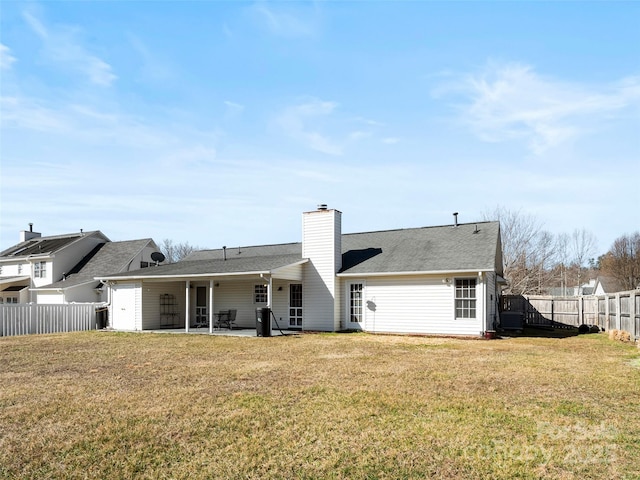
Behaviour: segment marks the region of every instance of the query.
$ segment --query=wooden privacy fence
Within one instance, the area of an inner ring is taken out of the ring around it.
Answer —
[[[640,289],[601,296],[584,296],[570,297],[505,295],[502,299],[502,312],[520,313],[523,317],[525,325],[534,326],[549,326],[560,327],[565,326],[596,325],[605,330],[624,330],[630,333],[633,338],[640,339]]]
[[[34,304],[0,305],[0,337],[7,336],[54,333],[90,330],[96,329],[96,321],[103,308],[103,304],[89,303],[81,304],[63,304],[59,305],[47,304]]]

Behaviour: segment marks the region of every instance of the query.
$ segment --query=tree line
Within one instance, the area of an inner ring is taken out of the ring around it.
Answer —
[[[596,237],[586,229],[577,229],[570,233],[552,234],[542,228],[542,224],[535,216],[497,206],[494,211],[485,213],[483,219],[500,222],[503,255],[504,274],[509,283],[506,293],[520,295],[544,294],[554,287],[564,291],[578,287],[597,276],[606,276],[614,278],[623,290],[632,290],[640,285],[640,232],[625,234],[616,239],[608,252],[595,258]]]

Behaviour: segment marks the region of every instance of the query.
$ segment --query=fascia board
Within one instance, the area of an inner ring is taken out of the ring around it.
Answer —
[[[268,269],[263,271],[257,271],[217,273],[189,274],[148,276],[143,275],[129,276],[124,276],[94,277],[94,280],[103,281],[113,281],[136,280],[189,280],[195,278],[229,277],[232,276],[244,276],[267,275],[271,273]]]
[[[337,274],[338,277],[371,277],[394,276],[407,276],[440,275],[458,275],[463,274],[467,275],[472,274],[476,274],[479,272],[485,273],[494,271],[494,269],[466,269],[464,270],[450,270],[428,271],[380,272],[371,272],[367,273],[363,272],[359,273],[352,273],[346,272]]]

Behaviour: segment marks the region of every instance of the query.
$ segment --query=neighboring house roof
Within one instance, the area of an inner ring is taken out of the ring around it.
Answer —
[[[624,289],[622,285],[618,280],[613,277],[607,276],[598,276],[596,280],[596,286],[595,290],[598,290],[598,284],[600,285],[600,289],[605,293],[614,293],[623,291]]]
[[[98,245],[87,255],[67,274],[65,279],[53,283],[33,290],[61,289],[65,289],[84,284],[96,282],[95,277],[102,275],[112,274],[127,270],[133,259],[150,243],[155,246],[151,238],[127,241],[109,242]]]
[[[16,286],[20,286],[20,289],[28,287],[28,285],[30,278],[29,276],[12,276],[8,277],[0,277],[0,291],[12,291],[11,288]]]
[[[429,227],[349,234],[342,234],[342,268],[339,274],[352,275],[472,271],[496,271],[501,274],[499,227],[499,222],[482,222],[475,224],[460,224],[456,226]],[[100,277],[106,279],[193,276],[217,275],[254,272],[265,273],[285,266],[304,262],[301,243],[284,244],[209,250],[194,252],[180,262],[153,268]]]
[[[99,231],[92,231],[90,232],[83,232],[61,235],[35,238],[19,243],[0,252],[0,260],[14,259],[32,256],[51,255],[63,249],[77,241],[87,236],[98,235],[108,241],[107,237]]]

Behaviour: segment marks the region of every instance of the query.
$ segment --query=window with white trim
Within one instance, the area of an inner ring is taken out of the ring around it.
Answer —
[[[42,261],[44,262],[36,262],[34,265],[34,277],[37,278],[45,278],[46,276],[46,262]]]
[[[476,318],[476,278],[469,278],[467,279],[456,279],[455,284],[455,319],[472,319]]]
[[[254,286],[254,303],[265,303],[265,305],[268,301],[268,286],[266,285],[260,284]]]
[[[363,283],[354,283],[350,284],[349,295],[349,321],[353,323],[361,323],[363,319]]]

